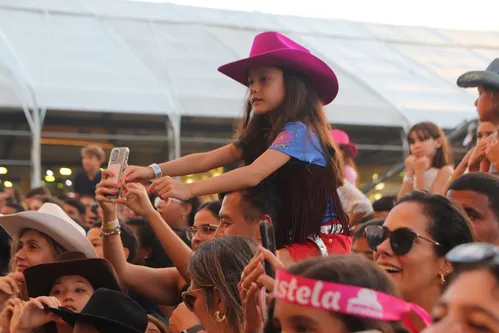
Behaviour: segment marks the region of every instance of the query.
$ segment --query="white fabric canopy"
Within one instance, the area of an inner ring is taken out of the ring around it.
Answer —
[[[460,89],[455,85],[456,78],[466,70],[485,68],[491,60],[499,55],[499,32],[483,33],[361,23],[338,20],[325,20],[189,7],[163,3],[150,3],[115,0],[84,0],[78,1],[56,0],[0,0],[0,107],[18,108],[24,105],[40,108],[100,112],[115,112],[236,118],[241,115],[245,89],[216,71],[219,65],[248,55],[253,37],[259,32],[267,30],[281,31],[302,44],[330,64],[337,74],[340,82],[339,96],[326,110],[331,123],[404,127],[418,121],[431,120],[446,128],[450,128],[465,120],[476,117],[473,103],[477,91]]]

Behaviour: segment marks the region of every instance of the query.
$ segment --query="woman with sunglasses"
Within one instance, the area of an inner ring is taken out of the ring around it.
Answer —
[[[445,255],[456,246],[465,243],[473,242],[475,238],[473,229],[465,213],[459,206],[443,196],[421,191],[409,193],[400,200],[388,215],[382,227],[378,226],[371,226],[366,229],[366,238],[369,246],[374,252],[374,258],[377,264],[389,274],[406,301],[417,304],[427,311],[430,311],[440,296],[447,277],[452,271],[452,265],[445,259]],[[424,328],[421,322],[416,322],[420,329]]]
[[[191,275],[191,287],[182,294],[184,302],[189,309],[194,312],[208,332],[227,333],[242,333],[243,321],[243,311],[237,287],[244,268],[255,255],[258,249],[257,243],[250,238],[237,236],[226,236],[202,244],[189,261],[188,270]]]
[[[470,332],[468,333],[482,332],[499,333],[499,300],[497,293],[499,282],[499,247],[484,243],[472,243],[458,246],[449,252],[446,257],[453,265],[455,270],[442,296],[434,307],[432,312],[434,324],[423,332],[427,333]]]

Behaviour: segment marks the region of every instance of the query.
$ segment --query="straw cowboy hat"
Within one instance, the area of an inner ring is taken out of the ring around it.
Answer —
[[[485,71],[471,71],[463,74],[459,77],[457,81],[457,85],[464,88],[475,87],[479,85],[485,85],[490,86],[496,89],[499,89],[499,58],[495,58],[488,66]]]
[[[81,276],[87,279],[92,286],[94,290],[105,288],[118,291],[122,291],[119,281],[119,279],[111,263],[104,259],[96,258],[86,258],[84,253],[78,252],[66,252],[58,257],[57,261],[52,263],[35,265],[28,268],[23,272],[27,287],[29,297],[34,298],[41,296],[48,296],[54,284],[60,277],[72,275]]]
[[[324,62],[314,55],[307,49],[285,36],[277,32],[265,32],[257,35],[254,39],[249,58],[244,59],[233,62],[221,66],[217,69],[222,73],[242,84],[248,87],[248,71],[252,68],[262,66],[271,66],[290,69],[303,74],[309,78],[316,89],[318,94],[325,106],[333,101],[339,90],[337,77],[331,68]]]
[[[64,308],[46,308],[60,317],[69,324],[73,326],[79,322],[83,322],[89,324],[101,332],[138,333],[144,333],[148,324],[148,318],[146,313],[141,306],[124,294],[117,291],[101,288],[96,291],[88,301],[86,305],[80,313],[77,313]]]
[[[358,153],[358,149],[356,145],[355,144],[350,142],[350,139],[347,133],[341,130],[337,129],[334,129],[329,131],[335,143],[351,155],[351,159],[356,157]]]
[[[28,211],[0,217],[0,227],[3,227],[8,234],[12,237],[16,236],[22,229],[34,229],[47,235],[68,251],[76,251],[84,253],[87,258],[95,258],[96,254],[91,243],[87,240],[85,230],[68,216],[59,206],[52,203],[46,203],[37,211]]]

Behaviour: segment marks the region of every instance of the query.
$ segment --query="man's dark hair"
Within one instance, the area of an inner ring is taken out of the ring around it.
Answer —
[[[86,209],[84,205],[79,201],[73,198],[66,198],[62,201],[67,204],[76,208],[78,211],[80,215],[84,215],[86,211]]]
[[[488,173],[478,172],[473,172],[466,174],[459,177],[450,184],[448,190],[461,191],[473,191],[487,196],[489,207],[494,213],[495,217],[499,220],[499,178],[496,176]]]
[[[120,237],[124,248],[128,249],[129,253],[127,260],[127,262],[132,263],[135,258],[137,250],[137,240],[129,228],[125,225],[121,225],[121,232]],[[102,226],[102,221],[98,221],[92,224],[92,228],[99,228],[99,230]]]
[[[259,184],[253,187],[240,191],[241,198],[242,211],[246,222],[249,222],[263,215],[269,215],[275,224],[278,220],[278,214],[281,203],[280,197],[274,185],[268,180],[264,180]],[[221,202],[228,193],[220,193],[219,196]]]
[[[29,199],[36,196],[43,196],[41,197],[49,196],[51,195],[50,191],[47,188],[43,187],[38,187],[30,190],[26,195],[26,199]]]
[[[19,204],[16,202],[12,200],[8,199],[5,204],[5,206],[9,207],[15,210],[16,212],[17,213],[25,211],[24,207]]]
[[[394,206],[396,201],[396,197],[394,196],[383,196],[383,197],[377,200],[373,203],[373,208],[375,212],[391,211],[391,210]]]

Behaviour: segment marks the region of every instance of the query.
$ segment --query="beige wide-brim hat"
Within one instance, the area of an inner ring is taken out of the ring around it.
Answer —
[[[37,211],[28,211],[10,215],[0,216],[0,225],[11,237],[15,237],[22,229],[33,229],[45,234],[51,238],[68,251],[76,251],[84,253],[87,258],[96,258],[97,256],[91,243],[87,240],[85,230],[68,216],[58,205],[51,203],[46,203]]]

